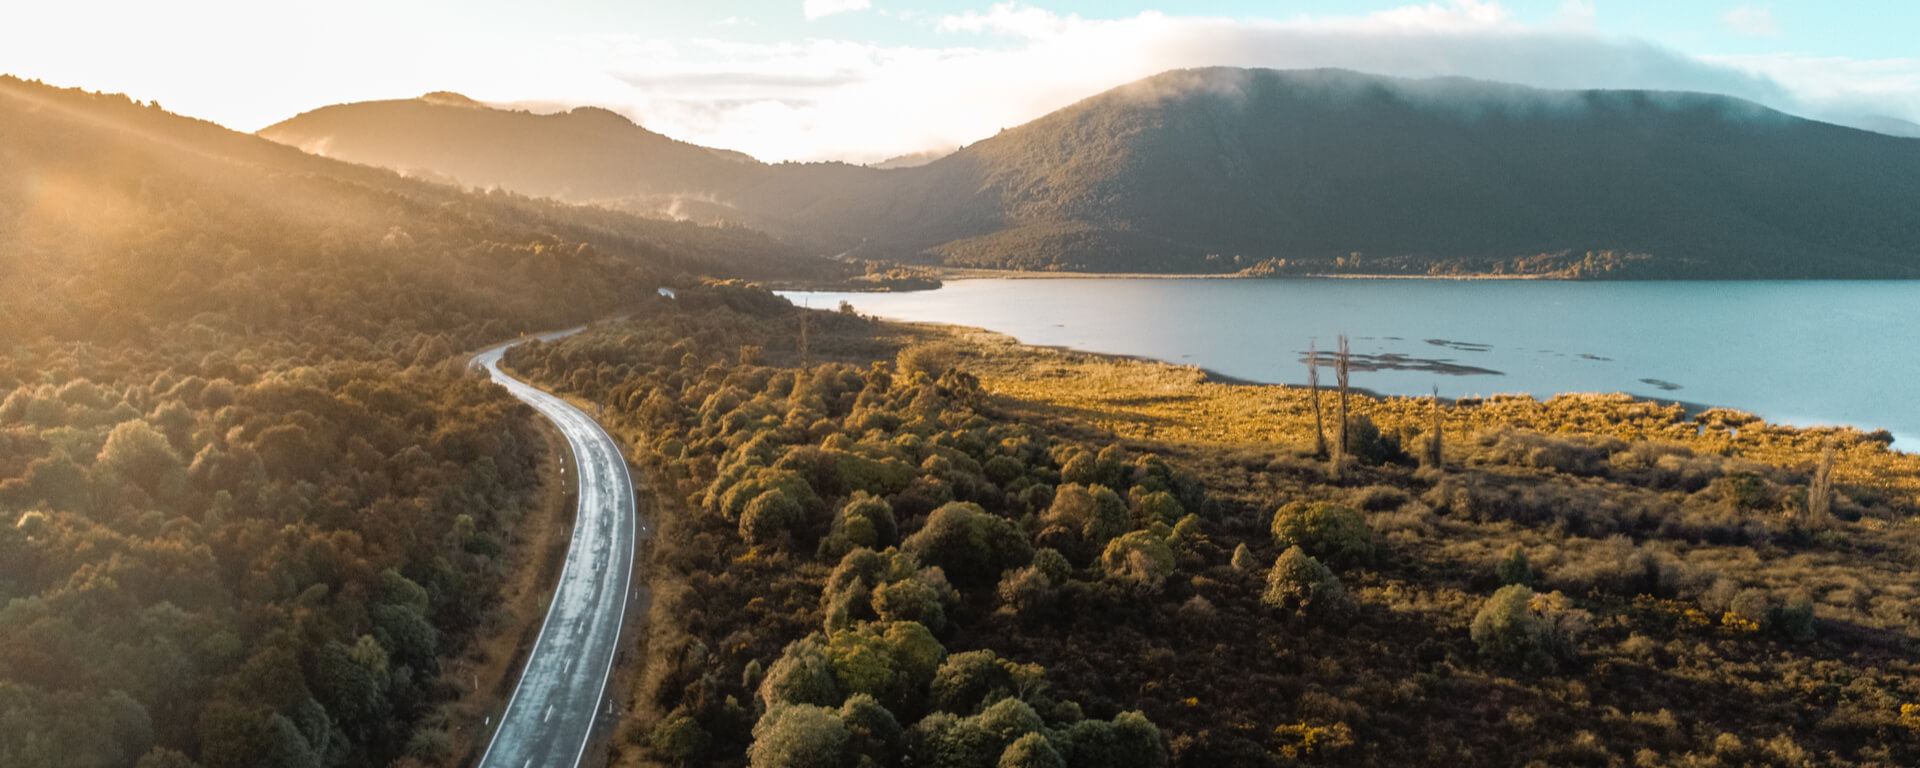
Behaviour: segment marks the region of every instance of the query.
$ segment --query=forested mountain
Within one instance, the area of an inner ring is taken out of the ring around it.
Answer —
[[[1335,70],[1285,71],[1216,68],[1170,72],[1109,91],[920,167],[883,170],[834,165],[765,165],[671,141],[592,110],[541,116],[419,101],[333,106],[278,124],[262,134],[352,160],[431,171],[463,181],[582,199],[671,194],[707,202],[706,214],[746,222],[792,237],[864,238],[859,255],[934,258],[956,265],[1101,271],[1406,272],[1536,272],[1578,277],[1920,276],[1920,219],[1908,210],[1920,194],[1920,142],[1795,118],[1738,99],[1700,94],[1633,91],[1551,91],[1460,79],[1406,80]],[[511,163],[562,152],[568,161],[518,173]]]
[[[483,627],[498,625],[502,553],[546,454],[529,410],[460,365],[468,349],[527,331],[566,326],[655,299],[654,288],[692,270],[812,269],[812,262],[755,233],[671,224],[500,193],[476,195],[314,156],[127,99],[0,77],[0,442],[0,766],[318,766],[412,764],[443,759],[450,741],[434,712],[455,688],[437,669]]]

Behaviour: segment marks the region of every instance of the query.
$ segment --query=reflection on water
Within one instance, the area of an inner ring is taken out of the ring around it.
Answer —
[[[1149,357],[1199,366],[1238,379],[1302,384],[1309,341],[1324,351],[1344,332],[1368,365],[1355,365],[1353,384],[1387,394],[1421,395],[1436,385],[1445,397],[1521,392],[1543,397],[1562,392],[1626,392],[1654,399],[1729,406],[1795,425],[1840,424],[1892,431],[1903,450],[1920,443],[1920,282],[1878,281],[1680,282],[1587,283],[1542,281],[1091,279],[1003,279],[955,281],[936,291],[896,294],[788,293],[818,308],[846,300],[862,313],[903,320],[954,323],[1005,332],[1026,343]]]

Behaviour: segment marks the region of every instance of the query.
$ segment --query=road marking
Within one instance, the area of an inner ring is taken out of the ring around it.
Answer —
[[[543,722],[549,721],[554,710],[554,706],[550,705],[543,720]]]

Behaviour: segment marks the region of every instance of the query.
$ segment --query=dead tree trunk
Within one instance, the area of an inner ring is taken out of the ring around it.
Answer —
[[[1441,417],[1436,385],[1433,389],[1431,401],[1431,430],[1426,452],[1426,462],[1428,466],[1436,468],[1441,467],[1443,456],[1443,438]]]
[[[799,365],[802,370],[808,369],[808,311],[802,307],[799,316],[799,330],[798,345]]]
[[[1832,474],[1835,458],[1835,451],[1830,443],[1825,447],[1808,486],[1807,503],[1807,524],[1808,528],[1823,529],[1831,526],[1832,520],[1831,510],[1833,498]]]
[[[1314,456],[1327,456],[1327,449],[1323,420],[1321,400],[1319,393],[1318,355],[1316,346],[1310,340],[1309,360],[1309,380],[1315,424],[1314,437]]]
[[[1338,436],[1335,451],[1336,458],[1345,457],[1349,446],[1349,426],[1348,403],[1350,351],[1347,337],[1343,333],[1338,339],[1338,351],[1336,359],[1336,373],[1339,391],[1338,416]]]

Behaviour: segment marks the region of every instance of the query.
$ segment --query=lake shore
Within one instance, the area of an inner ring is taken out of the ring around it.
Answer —
[[[994,279],[1026,280],[1088,279],[1243,280],[1321,280],[1325,279],[1432,280],[1466,281],[1479,280],[1566,280],[1546,275],[1470,274],[1465,275],[1322,273],[1291,275],[1255,275],[1242,272],[1222,273],[1130,273],[1006,270],[952,267],[928,267],[929,274],[943,281]]]

